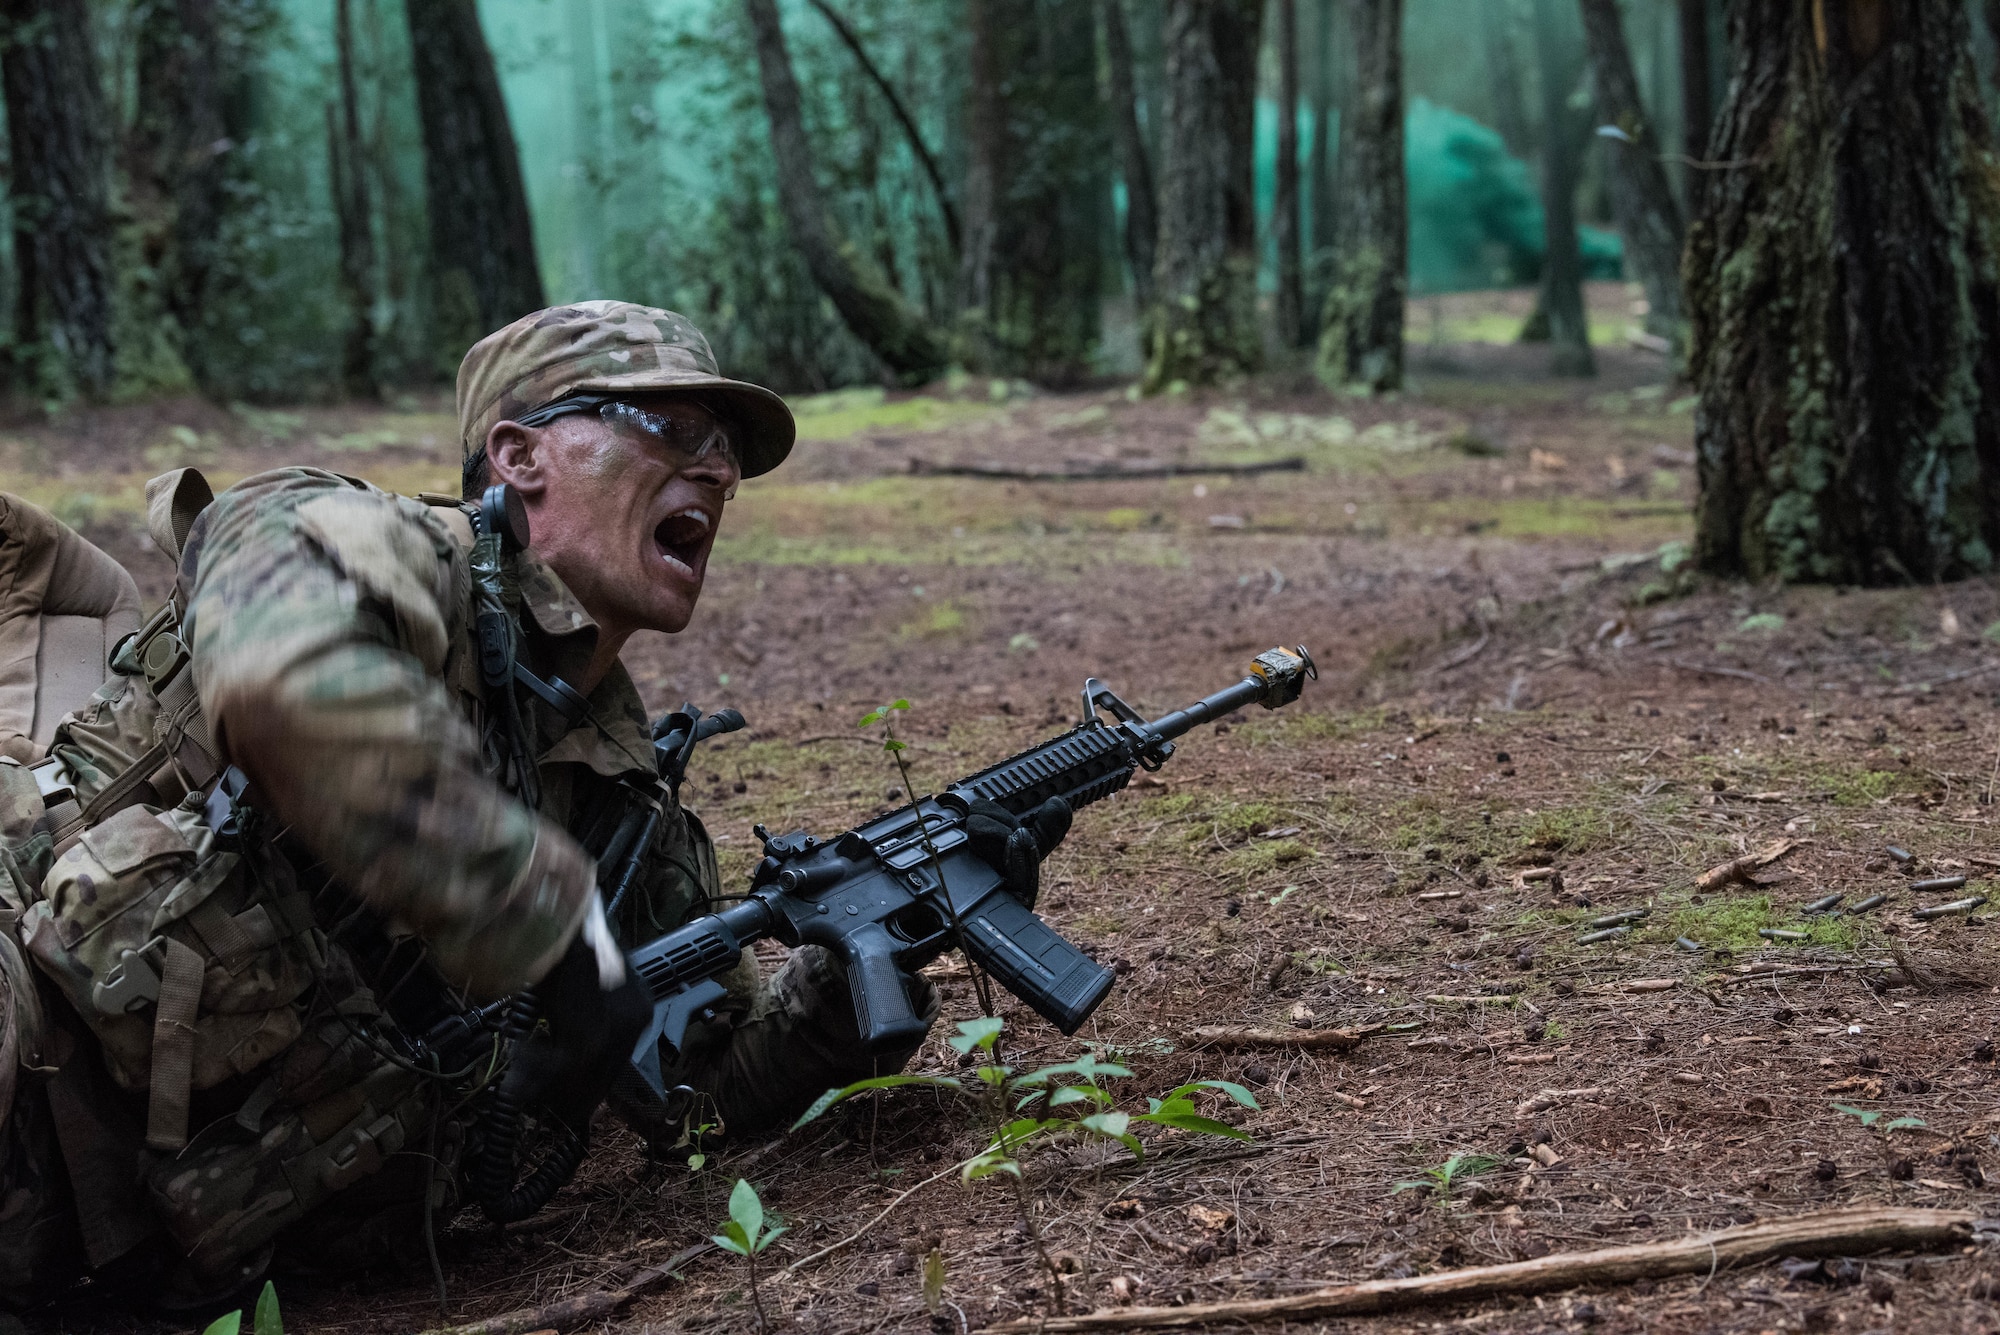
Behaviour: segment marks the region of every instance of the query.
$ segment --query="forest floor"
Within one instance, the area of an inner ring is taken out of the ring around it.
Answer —
[[[752,823],[833,833],[892,803],[893,766],[854,726],[865,709],[904,696],[916,780],[933,789],[1075,721],[1086,675],[1156,714],[1237,679],[1264,647],[1308,644],[1322,677],[1283,712],[1252,711],[1189,738],[1160,774],[1085,812],[1046,870],[1041,912],[1120,973],[1118,987],[1074,1041],[1005,1003],[1007,1059],[1021,1066],[1115,1052],[1134,1074],[1110,1084],[1124,1110],[1191,1079],[1240,1081],[1261,1106],[1229,1115],[1248,1142],[1148,1130],[1143,1161],[1116,1145],[1057,1143],[1025,1155],[1025,1187],[1072,1310],[1252,1297],[1647,1240],[1846,1205],[1899,1203],[1998,1213],[1984,1170],[2000,1173],[1994,1016],[2000,937],[1991,908],[1920,921],[1913,909],[1990,891],[2000,865],[1993,800],[2000,773],[2000,581],[1890,592],[1715,583],[1685,569],[1693,483],[1690,405],[1652,354],[1606,346],[1594,381],[1549,379],[1542,350],[1477,342],[1514,315],[1509,298],[1459,298],[1413,312],[1410,391],[1390,401],[1343,400],[1281,377],[1238,391],[1135,402],[1121,385],[1041,395],[978,382],[920,396],[852,392],[806,402],[794,460],[733,502],[694,626],[628,656],[653,707],[737,705],[753,727],[700,753],[690,793],[734,878],[752,864]],[[538,1218],[499,1233],[468,1212],[438,1238],[454,1322],[619,1285],[717,1230],[733,1179],[747,1176],[790,1229],[759,1270],[775,1325],[807,1333],[961,1329],[1050,1310],[1054,1295],[1004,1178],[962,1185],[953,1166],[985,1145],[971,1106],[907,1089],[848,1106],[791,1135],[713,1147],[702,1168],[648,1162],[638,1141],[606,1121],[587,1170]],[[457,465],[445,403],[268,411],[158,404],[0,426],[0,473],[126,557],[156,594],[166,574],[135,526],[144,475],[189,460],[225,479],[277,463],[316,462],[406,490],[449,487]],[[1341,1322],[1373,1331],[1969,1331],[1995,1328],[2000,1256],[1971,1249],[1823,1267],[1775,1265]],[[278,1279],[294,1331],[409,1332],[444,1324],[422,1256],[350,1285]],[[753,1330],[740,1260],[710,1251],[589,1330]],[[1056,481],[934,475],[940,465],[1044,469],[1295,458],[1302,472]],[[1299,1030],[1387,1026],[1349,1050],[1222,1051],[1188,1040],[1204,1024]],[[945,1017],[915,1067],[959,1072],[944,1038],[977,1011],[966,977],[934,965]],[[1794,847],[1748,879],[1699,890],[1705,869],[1784,840]],[[49,1330],[167,1329],[74,1305],[44,1314]],[[1832,894],[1888,897],[1861,916],[1804,911]],[[926,1314],[922,1274],[933,1247],[944,1263],[941,1317]],[[1644,909],[1627,934],[1585,943],[1594,919]],[[1606,288],[1596,306],[1616,330],[1623,292]]]

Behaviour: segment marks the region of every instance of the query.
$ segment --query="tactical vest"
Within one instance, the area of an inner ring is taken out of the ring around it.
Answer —
[[[183,576],[163,607],[112,650],[105,684],[56,729],[47,757],[28,765],[0,759],[0,921],[98,1042],[106,1072],[122,1090],[145,1094],[143,1200],[78,1202],[89,1260],[99,1266],[128,1251],[149,1218],[162,1221],[199,1273],[220,1276],[334,1193],[370,1176],[425,1129],[437,1106],[433,1091],[362,1032],[382,1011],[346,956],[316,927],[311,902],[284,855],[235,821],[241,775],[227,770],[200,709],[182,626],[189,581]],[[149,482],[149,531],[178,566],[192,525],[214,496],[199,472],[180,470]],[[72,1180],[101,1183],[129,1178],[129,1156],[123,1174],[70,1162]],[[191,1115],[198,1108],[204,1130],[190,1142]]]

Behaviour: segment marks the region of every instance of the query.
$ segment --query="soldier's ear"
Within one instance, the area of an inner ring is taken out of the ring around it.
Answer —
[[[548,480],[546,465],[538,446],[540,433],[509,420],[503,420],[492,427],[486,439],[486,453],[492,482],[509,484],[525,498],[537,498],[547,490]]]

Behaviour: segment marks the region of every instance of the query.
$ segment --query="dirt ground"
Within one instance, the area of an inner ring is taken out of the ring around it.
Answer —
[[[1683,564],[1693,490],[1690,404],[1651,353],[1604,346],[1594,381],[1549,379],[1540,349],[1471,342],[1511,307],[1459,298],[1412,313],[1411,390],[1392,401],[1337,400],[1295,376],[1227,392],[1134,401],[1121,384],[1054,396],[976,380],[918,397],[852,392],[805,403],[795,460],[733,502],[694,627],[629,655],[651,705],[738,706],[753,728],[700,753],[691,794],[735,877],[752,863],[752,823],[833,833],[890,804],[894,767],[854,727],[864,710],[901,695],[918,783],[933,789],[1075,722],[1086,675],[1156,714],[1235,680],[1261,648],[1304,642],[1322,671],[1301,702],[1193,734],[1157,778],[1087,810],[1047,868],[1041,911],[1121,975],[1111,997],[1073,1041],[1007,1003],[1006,1058],[1022,1068],[1096,1049],[1134,1072],[1109,1086],[1126,1111],[1190,1079],[1240,1081],[1261,1106],[1228,1114],[1248,1142],[1147,1129],[1143,1160],[1116,1145],[1060,1141],[1025,1156],[1025,1190],[1071,1309],[1250,1297],[1638,1241],[1845,1205],[1896,1203],[1988,1212],[2000,1163],[1993,1011],[2000,960],[1990,907],[1919,920],[1913,910],[1992,891],[2000,755],[2000,582],[1890,591],[1750,586],[1699,579]],[[738,1176],[791,1228],[760,1267],[761,1298],[779,1328],[806,1333],[957,1330],[1052,1310],[1054,1293],[1004,1178],[962,1185],[953,1166],[985,1145],[971,1106],[929,1091],[894,1091],[785,1136],[714,1148],[701,1168],[647,1162],[639,1142],[606,1120],[587,1170],[536,1220],[498,1232],[468,1212],[440,1234],[446,1314],[423,1257],[348,1285],[278,1279],[294,1331],[411,1332],[619,1285],[716,1230]],[[315,462],[406,490],[450,487],[457,459],[447,404],[413,400],[377,409],[232,410],[178,403],[0,423],[0,474],[122,555],[156,594],[167,575],[139,532],[136,499],[146,474],[194,460],[222,481],[275,463]],[[1971,1246],[1942,1255],[1730,1271],[1332,1324],[1371,1331],[1986,1331],[1999,1326],[2000,1258]],[[712,1251],[586,1330],[753,1330],[741,1262]],[[934,468],[1236,464],[1294,458],[1301,471],[1059,481],[935,475]],[[1187,1039],[1196,1026],[1381,1029],[1349,1050],[1223,1052]],[[935,965],[946,1014],[918,1067],[960,1072],[943,1038],[977,1011],[966,976]],[[171,1329],[82,1301],[37,1315],[38,1329]],[[1743,879],[1700,890],[1703,870],[1786,840],[1791,849]],[[922,1259],[935,1247],[945,1270],[939,1317],[926,1312]],[[1832,894],[1888,897],[1860,915],[1804,911]],[[1625,934],[1584,942],[1595,920],[1642,909]],[[1627,294],[1604,288],[1593,304],[1614,325]]]

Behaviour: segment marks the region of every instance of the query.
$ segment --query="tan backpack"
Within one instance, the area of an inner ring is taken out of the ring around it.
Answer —
[[[62,716],[83,704],[104,680],[109,652],[120,638],[140,627],[140,597],[132,577],[116,561],[40,507],[0,491],[0,754],[25,763],[42,758]]]

